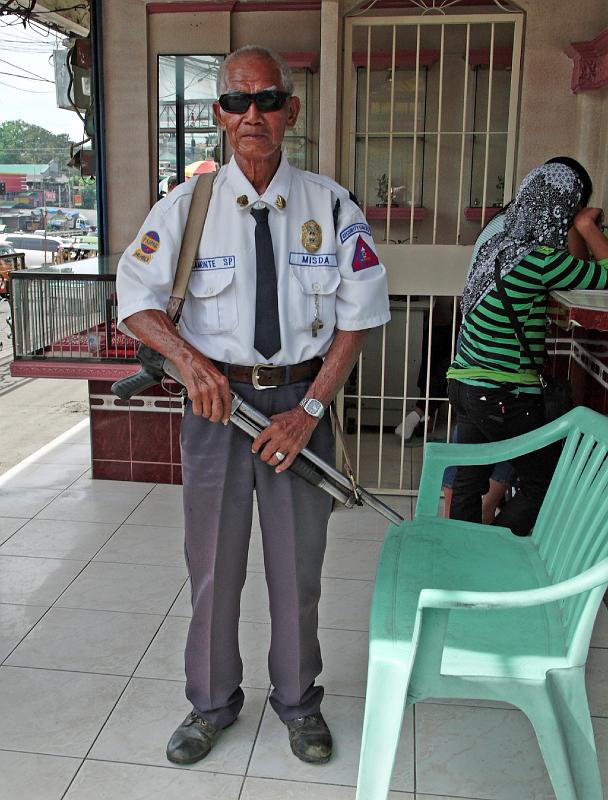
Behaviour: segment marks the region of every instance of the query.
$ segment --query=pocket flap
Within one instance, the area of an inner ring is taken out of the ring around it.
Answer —
[[[307,295],[327,295],[335,292],[340,282],[340,273],[337,267],[306,266],[302,267],[292,265],[292,274],[297,281],[303,293]]]
[[[218,295],[228,287],[233,282],[235,271],[234,267],[226,269],[217,269],[192,272],[189,282],[188,288],[192,295],[198,298],[212,297]]]

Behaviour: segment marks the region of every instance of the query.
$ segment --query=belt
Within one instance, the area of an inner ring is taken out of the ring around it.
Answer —
[[[316,377],[323,363],[321,358],[314,358],[296,365],[286,366],[276,366],[258,363],[252,366],[245,366],[225,363],[213,360],[216,367],[231,381],[250,384],[259,390],[274,388]]]

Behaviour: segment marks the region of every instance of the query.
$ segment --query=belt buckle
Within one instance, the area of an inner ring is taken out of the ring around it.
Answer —
[[[258,390],[274,389],[278,387],[272,385],[264,386],[259,383],[259,369],[264,368],[269,369],[276,368],[275,365],[269,364],[260,363],[256,363],[252,369],[252,383],[255,389]]]

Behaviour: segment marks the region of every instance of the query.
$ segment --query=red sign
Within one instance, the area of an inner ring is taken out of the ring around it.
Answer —
[[[81,206],[82,204],[82,195],[80,194],[74,194],[73,197],[73,201],[75,206]]]
[[[44,193],[45,195],[45,199],[48,200],[52,201],[56,201],[57,197],[56,192],[47,190],[46,189]]]

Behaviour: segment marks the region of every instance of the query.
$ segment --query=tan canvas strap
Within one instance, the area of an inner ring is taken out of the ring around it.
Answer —
[[[344,438],[342,427],[340,423],[339,418],[334,401],[330,405],[330,411],[336,436],[342,450],[344,462],[344,469],[350,481],[353,488],[354,497],[357,504],[362,504],[360,497],[355,475],[353,470]]]
[[[212,188],[215,174],[206,173],[198,176],[194,189],[184,232],[171,296],[167,305],[166,313],[175,324],[179,321],[188,284],[202,234],[212,192]]]

